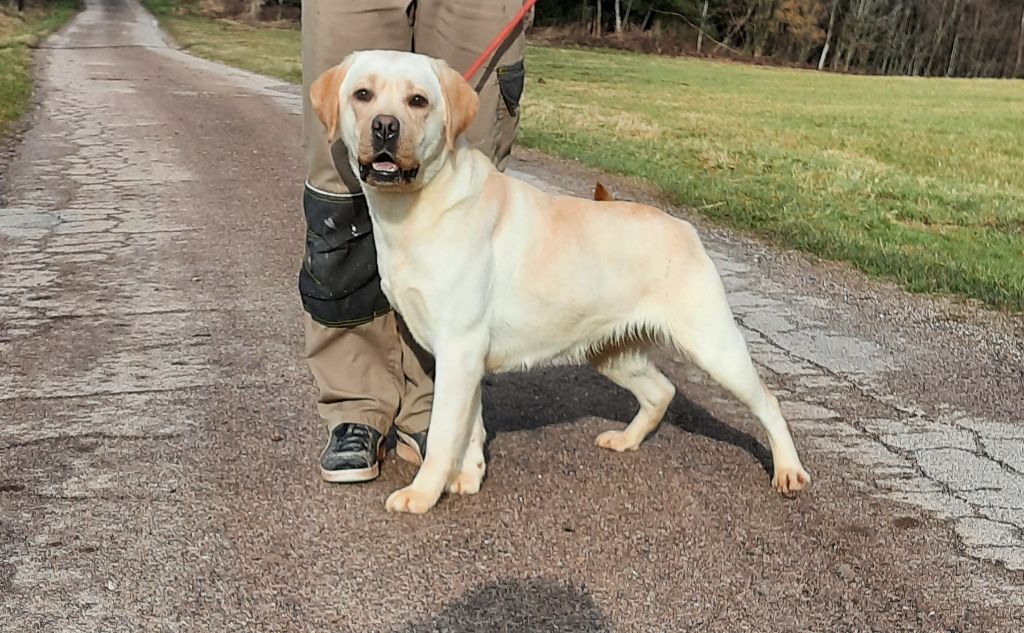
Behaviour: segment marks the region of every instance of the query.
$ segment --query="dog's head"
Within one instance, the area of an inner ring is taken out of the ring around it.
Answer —
[[[312,105],[327,130],[330,143],[340,136],[347,149],[353,169],[366,186],[415,189],[430,179],[453,148],[457,139],[472,123],[479,101],[475,92],[462,76],[443,61],[412,53],[373,50],[353,53],[340,64],[328,70],[311,84],[310,95]]]

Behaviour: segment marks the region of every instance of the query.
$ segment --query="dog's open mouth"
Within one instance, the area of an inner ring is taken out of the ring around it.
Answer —
[[[375,155],[369,163],[360,163],[360,176],[363,181],[374,184],[386,184],[402,182],[412,182],[418,174],[419,166],[408,169],[402,169],[391,154],[385,151]]]

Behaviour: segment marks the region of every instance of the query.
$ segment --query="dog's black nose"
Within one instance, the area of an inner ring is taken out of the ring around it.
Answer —
[[[390,115],[378,115],[373,118],[371,126],[374,140],[383,145],[397,138],[400,128],[399,120],[395,117]]]

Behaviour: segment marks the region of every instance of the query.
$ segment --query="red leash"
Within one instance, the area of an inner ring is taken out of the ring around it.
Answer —
[[[527,12],[536,4],[537,0],[526,0],[517,14],[494,39],[487,48],[474,63],[464,74],[464,78],[469,81],[515,28],[524,18]]]

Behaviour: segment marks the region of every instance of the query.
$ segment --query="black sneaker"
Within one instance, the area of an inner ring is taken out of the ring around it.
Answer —
[[[412,434],[395,429],[397,441],[395,448],[397,455],[402,459],[406,461],[417,465],[422,464],[426,451],[427,430]]]
[[[320,459],[321,476],[325,481],[335,483],[346,483],[370,481],[379,476],[379,462],[383,439],[383,435],[371,427],[361,424],[345,423],[339,425],[332,430]]]

